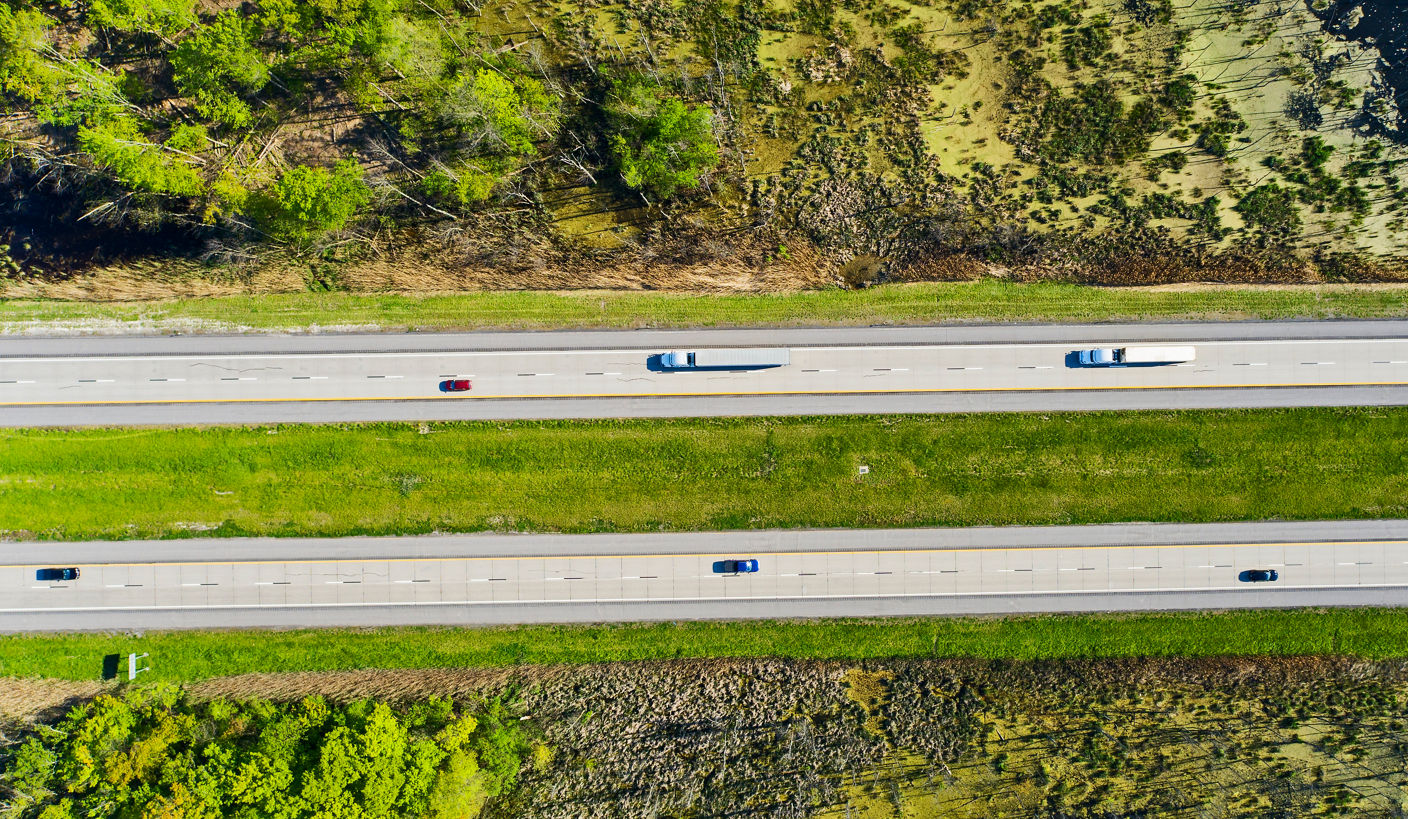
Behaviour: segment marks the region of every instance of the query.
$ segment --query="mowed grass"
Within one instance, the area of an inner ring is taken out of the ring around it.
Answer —
[[[401,424],[182,429],[21,430],[0,432],[0,534],[21,538],[72,539],[235,535],[328,536],[494,530],[584,532],[819,527],[855,527],[1408,517],[1408,408],[1270,410],[550,422]]]
[[[859,291],[831,290],[775,294],[707,295],[623,292],[493,292],[421,295],[362,293],[290,293],[149,302],[92,302],[0,300],[0,332],[127,325],[140,329],[182,328],[189,331],[304,330],[323,328],[375,328],[397,330],[604,328],[753,326],[813,326],[963,322],[1087,322],[1189,319],[1364,318],[1408,315],[1408,287],[1331,285],[1280,288],[1196,287],[1186,289],[1104,288],[1052,283],[1017,284],[988,280],[976,282],[884,285]]]
[[[951,618],[729,622],[470,628],[403,628],[270,631],[256,630],[0,636],[0,675],[82,680],[99,678],[104,655],[148,652],[151,671],[143,680],[191,681],[247,672],[333,671],[372,668],[500,667],[531,664],[584,663],[691,658],[772,656],[794,658],[847,659],[918,657],[1048,660],[1102,657],[1337,654],[1372,659],[1408,657],[1408,611],[1386,608],[1121,615],[1056,615],[998,618]]]

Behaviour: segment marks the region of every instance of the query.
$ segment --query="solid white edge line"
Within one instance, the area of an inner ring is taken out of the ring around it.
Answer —
[[[68,613],[81,612],[249,609],[284,608],[354,608],[436,606],[458,605],[527,606],[567,604],[717,602],[834,600],[843,599],[991,597],[1024,597],[1074,595],[1176,593],[1243,591],[1250,592],[1289,590],[1306,591],[1408,588],[1403,584],[1380,583],[1348,585],[1290,585],[1259,589],[1249,589],[1243,584],[1232,586],[1098,589],[971,592],[939,592],[754,596],[599,598],[559,598],[532,600],[470,600],[309,603],[121,606],[78,608],[0,608],[0,614]]]

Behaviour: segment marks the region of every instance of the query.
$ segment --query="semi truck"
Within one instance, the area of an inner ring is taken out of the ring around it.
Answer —
[[[1195,361],[1195,349],[1191,346],[1161,347],[1143,346],[1129,346],[1116,348],[1102,348],[1082,350],[1079,355],[1081,366],[1150,365],[1171,364]]]
[[[661,367],[668,369],[752,369],[785,366],[790,363],[790,350],[786,348],[736,348],[734,349],[712,349],[689,351],[673,351],[662,354],[660,358]]]

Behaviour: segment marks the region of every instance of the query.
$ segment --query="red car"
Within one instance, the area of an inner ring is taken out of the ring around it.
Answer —
[[[471,381],[467,379],[451,379],[440,382],[440,390],[443,392],[457,392],[470,391],[472,387]]]

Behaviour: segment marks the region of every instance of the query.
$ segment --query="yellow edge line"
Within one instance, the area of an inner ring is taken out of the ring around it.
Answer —
[[[872,550],[754,552],[750,554],[769,557],[824,555],[850,556],[865,555],[922,554],[960,552],[968,553],[1088,549],[1166,549],[1272,547],[1315,546],[1406,545],[1408,540],[1364,540],[1359,541],[1256,542],[1252,543],[1164,544],[1109,545],[1105,546],[1037,546]],[[457,561],[645,559],[656,558],[714,558],[726,552],[705,553],[574,555],[549,556],[533,555],[469,557],[366,558],[209,561],[182,561],[103,563],[78,563],[79,567],[195,566],[284,565],[293,564],[406,563]],[[53,562],[40,564],[0,564],[0,569],[24,569],[52,567]]]
[[[446,395],[346,397],[269,398],[55,401],[17,402],[0,402],[0,406],[128,405],[189,404],[218,403],[222,404],[387,401],[541,399],[711,397],[932,393],[1011,392],[1113,391],[1118,390],[1164,390],[1355,387],[1360,386],[1408,386],[1406,381],[1370,382],[1307,382],[1252,384],[1118,385],[1109,386],[932,388],[837,390],[800,390],[733,392],[540,394],[450,396]]]

